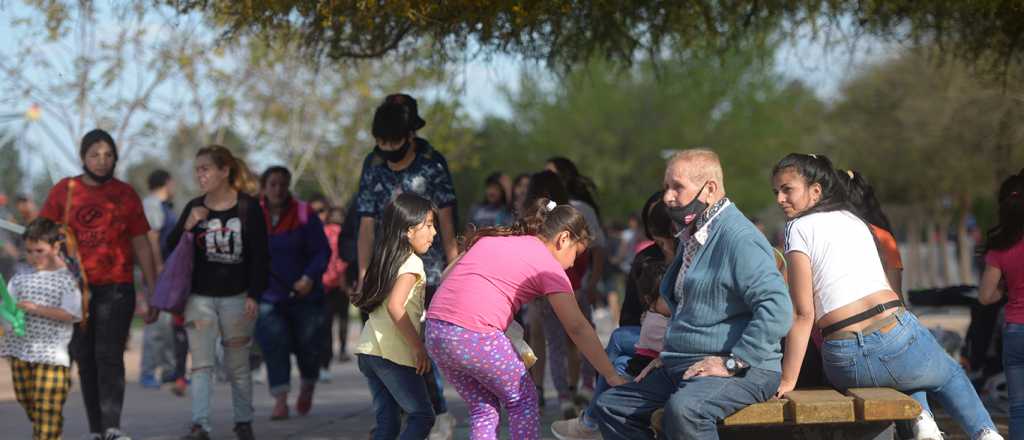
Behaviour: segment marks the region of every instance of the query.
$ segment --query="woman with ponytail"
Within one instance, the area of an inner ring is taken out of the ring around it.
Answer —
[[[1022,173],[1005,179],[1001,185],[998,195],[998,225],[989,231],[985,244],[985,267],[979,291],[979,301],[983,304],[993,304],[999,302],[1004,295],[1009,299],[1005,307],[1005,326],[1003,332],[1003,358],[1009,397],[1010,420],[1009,427],[1011,438],[1024,438],[1024,170]]]
[[[185,311],[185,323],[192,360],[192,427],[184,439],[210,439],[210,402],[213,392],[213,373],[218,339],[223,346],[225,367],[231,384],[236,438],[242,440],[254,438],[252,427],[252,381],[249,357],[260,295],[267,289],[269,268],[268,233],[259,201],[249,194],[258,186],[247,166],[225,147],[215,145],[201,148],[195,158],[194,166],[197,183],[203,194],[186,205],[175,228],[168,239],[169,247],[174,249],[185,233],[193,234],[195,242],[191,289]]]
[[[465,240],[467,249],[449,270],[427,311],[426,338],[427,351],[470,408],[471,440],[496,439],[501,405],[509,413],[510,439],[539,439],[540,421],[536,390],[524,363],[504,333],[520,308],[532,299],[545,297],[565,329],[582,353],[613,386],[626,383],[609,361],[593,328],[580,311],[565,271],[585,249],[591,237],[584,219],[576,209],[542,198],[536,200],[525,209],[520,220],[508,227],[485,228],[469,233]]]
[[[948,356],[932,335],[904,305],[888,281],[871,230],[849,201],[848,174],[836,170],[826,156],[794,153],[786,156],[772,170],[772,185],[779,206],[788,220],[786,231],[786,254],[789,288],[795,313],[792,327],[787,336],[782,365],[782,378],[776,395],[781,397],[795,388],[813,327],[820,329],[824,340],[821,349],[825,373],[832,385],[842,390],[859,387],[890,387],[913,395],[924,409],[913,427],[917,439],[942,438],[934,424],[924,393],[938,401],[972,440],[1001,440],[993,422],[963,370]]]

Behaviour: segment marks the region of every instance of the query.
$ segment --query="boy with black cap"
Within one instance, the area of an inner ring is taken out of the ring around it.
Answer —
[[[445,158],[424,139],[416,136],[416,131],[425,126],[425,122],[419,115],[416,100],[407,94],[388,95],[375,112],[372,131],[377,144],[364,162],[358,191],[354,203],[354,209],[359,217],[358,252],[359,287],[369,264],[377,223],[384,208],[401,193],[412,192],[430,200],[438,207],[438,235],[428,252],[422,256],[427,279],[426,300],[428,304],[440,281],[441,275],[447,263],[456,257],[455,223],[456,201],[452,179]],[[431,438],[450,438],[455,419],[448,414],[441,381],[436,368],[432,368],[434,380],[427,380],[437,419]]]

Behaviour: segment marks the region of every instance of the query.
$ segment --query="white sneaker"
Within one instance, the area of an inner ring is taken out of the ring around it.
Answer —
[[[1004,440],[1004,438],[997,432],[989,428],[985,428],[979,433],[974,437],[974,440]]]
[[[429,436],[429,440],[452,440],[454,432],[454,429],[457,423],[456,419],[449,413],[443,413],[445,414],[438,415]]]
[[[582,423],[582,416],[568,420],[556,421],[551,425],[551,430],[555,437],[561,440],[600,440],[602,437],[599,431],[588,427]]]
[[[318,382],[323,383],[331,383],[333,379],[333,377],[329,370],[323,369],[321,369],[319,375]]]
[[[116,428],[108,428],[104,434],[103,440],[131,440],[131,437],[126,434],[120,430]]]
[[[939,429],[933,417],[928,411],[922,410],[921,414],[914,420],[913,429],[914,435],[916,440],[943,440],[943,434]]]

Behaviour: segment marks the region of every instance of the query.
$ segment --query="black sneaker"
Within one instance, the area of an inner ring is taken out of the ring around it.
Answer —
[[[203,427],[197,424],[193,424],[190,429],[189,433],[181,438],[181,440],[210,440],[210,436],[208,432],[202,428]]]
[[[234,428],[234,432],[238,440],[254,440],[254,435],[251,423],[236,423]]]

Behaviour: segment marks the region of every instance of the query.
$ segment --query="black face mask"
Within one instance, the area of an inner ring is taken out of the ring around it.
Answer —
[[[405,141],[399,149],[387,151],[382,149],[377,145],[373,152],[388,162],[395,163],[402,161],[411,147],[411,143],[409,141]]]
[[[90,170],[83,164],[83,169],[84,173],[91,179],[102,185],[114,177],[114,168],[106,175],[98,175],[94,173]]]
[[[707,184],[706,181],[691,201],[686,205],[678,207],[667,206],[668,214],[676,227],[677,231],[682,231],[688,226],[703,212],[707,209],[709,205],[699,200],[700,195]]]

